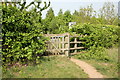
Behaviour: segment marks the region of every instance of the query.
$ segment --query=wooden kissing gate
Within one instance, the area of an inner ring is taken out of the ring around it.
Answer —
[[[77,47],[78,42],[79,43],[83,43],[81,41],[77,41],[77,37],[81,37],[82,36],[78,36],[76,33],[74,36],[72,36],[68,33],[63,33],[65,34],[44,34],[45,37],[49,37],[51,39],[45,43],[47,44],[46,48],[47,46],[46,52],[47,54],[51,54],[50,53],[55,55],[62,54],[66,54],[64,55],[69,56],[73,53],[70,53],[70,50],[74,50],[74,53],[77,53],[77,50],[80,49],[85,48],[83,47]],[[70,42],[70,38],[73,37],[74,37],[74,41],[72,42]],[[74,47],[72,48],[70,48],[70,44],[74,44]]]

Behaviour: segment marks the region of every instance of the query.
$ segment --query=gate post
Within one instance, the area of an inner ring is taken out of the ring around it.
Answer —
[[[76,36],[74,40],[75,44],[74,46],[75,50],[74,53],[77,53],[77,48],[76,50],[77,46],[77,38]]]
[[[65,42],[66,42],[65,47],[66,51],[65,49],[65,54],[68,58],[70,55],[70,34],[68,32],[67,35],[65,38]]]

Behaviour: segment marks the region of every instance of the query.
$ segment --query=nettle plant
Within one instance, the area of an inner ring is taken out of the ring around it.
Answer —
[[[48,3],[44,2],[45,5],[41,9],[40,4],[43,2],[32,2],[28,5],[26,5],[26,2],[23,2],[23,4],[20,0],[20,2],[12,3],[14,2],[6,2],[2,3],[2,13],[3,11],[2,20],[2,40],[3,38],[2,45],[2,55],[3,65],[14,64],[17,62],[22,62],[20,63],[25,64],[29,62],[38,63],[39,60],[41,55],[42,55],[46,48],[45,47],[45,42],[46,38],[41,34],[43,25],[42,27],[41,22],[41,12],[46,9],[50,6],[50,2],[47,4]],[[34,7],[30,10],[28,10],[29,7],[33,5]]]

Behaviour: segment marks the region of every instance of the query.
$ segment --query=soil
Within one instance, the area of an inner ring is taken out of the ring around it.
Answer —
[[[98,72],[97,71],[94,67],[83,61],[77,59],[71,58],[70,59],[70,60],[83,69],[86,74],[88,74],[89,78],[103,78],[103,75]]]

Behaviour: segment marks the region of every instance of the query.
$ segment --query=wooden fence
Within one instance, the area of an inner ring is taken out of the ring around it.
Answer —
[[[55,55],[56,54],[65,54],[66,56],[70,56],[71,55],[70,50],[74,50],[74,53],[77,53],[77,50],[80,49],[85,48],[83,47],[77,47],[77,44],[82,43],[81,41],[77,41],[77,37],[82,37],[80,36],[79,36],[76,34],[72,36],[68,33],[63,33],[65,34],[45,34],[43,35],[50,38],[50,40],[46,42],[47,46],[46,45],[47,49],[46,52],[49,53],[51,53]],[[74,37],[74,41],[70,42],[70,38],[73,37]],[[72,48],[71,49],[70,44],[74,44],[74,47]]]

